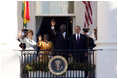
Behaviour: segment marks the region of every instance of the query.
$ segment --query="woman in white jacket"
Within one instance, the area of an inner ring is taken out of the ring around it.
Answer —
[[[27,63],[31,62],[31,61],[36,59],[36,52],[35,51],[31,51],[36,49],[36,42],[32,39],[33,35],[33,31],[32,30],[28,30],[27,33],[27,37],[23,38],[22,37],[20,33],[19,35],[19,39],[21,43],[25,43],[26,47],[26,49],[24,50],[27,50],[22,53],[25,54],[26,54],[23,58],[24,62],[28,62]],[[28,50],[32,50],[30,51],[26,51]]]

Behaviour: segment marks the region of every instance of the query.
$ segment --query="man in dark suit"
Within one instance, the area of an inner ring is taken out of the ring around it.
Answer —
[[[83,33],[87,38],[87,47],[88,49],[92,49],[96,46],[94,42],[93,38],[92,38],[86,34],[89,32],[89,28],[83,28]]]
[[[89,32],[89,28],[83,28],[83,33],[87,38],[87,49],[88,49],[92,50],[96,45],[95,46],[94,42],[93,38],[89,37],[87,33]],[[90,56],[88,55],[89,56],[86,55],[85,59],[88,65],[89,60],[88,62],[88,59],[90,59]],[[88,75],[88,70],[86,70],[85,73],[85,77],[89,76]],[[89,50],[89,52],[90,52],[90,51]]]
[[[77,60],[78,61],[81,63],[85,63],[87,60],[86,51],[87,53],[87,37],[84,35],[80,33],[81,28],[79,27],[81,26],[76,25],[75,28],[75,35],[74,33],[70,39],[70,49],[72,49],[71,53],[75,60],[76,58]],[[85,72],[85,77],[87,77],[88,73],[87,69]],[[77,51],[78,50],[80,51]]]
[[[81,27],[77,25],[76,27],[75,25],[75,35],[74,33],[70,39],[70,49],[72,49],[71,53],[73,56],[78,58],[81,64],[82,63],[84,62],[86,58],[85,57],[85,52],[87,52],[83,50],[87,50],[87,40],[86,36],[80,33],[81,28],[79,28]],[[77,51],[76,52],[76,50],[77,50]]]
[[[51,26],[51,30],[50,30],[50,37],[51,37],[51,40],[53,42],[54,45],[54,47],[56,50],[59,50],[54,53],[60,54],[60,55],[63,55],[64,57],[65,53],[67,53],[66,51],[63,51],[63,50],[65,50],[65,49],[69,49],[69,38],[70,38],[70,35],[66,33],[66,25],[65,24],[63,24],[60,26],[60,31],[58,31],[55,29],[55,24],[57,23],[55,21],[54,19],[51,20],[51,24],[52,26]],[[62,50],[62,51],[61,50]]]
[[[69,43],[70,35],[66,33],[66,25],[64,24],[63,23],[60,27],[60,32],[56,32],[56,38],[55,45],[55,49],[60,49],[64,50],[65,49],[69,49]]]
[[[51,40],[55,48],[55,44],[56,38],[55,40],[56,33],[57,31],[55,27],[56,22],[53,18],[51,21],[51,27],[48,31],[50,42]]]

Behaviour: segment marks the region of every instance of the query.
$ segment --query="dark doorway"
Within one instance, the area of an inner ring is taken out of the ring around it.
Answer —
[[[51,27],[51,20],[54,19],[55,19],[56,23],[55,28],[58,30],[56,31],[60,31],[60,26],[61,24],[65,24],[67,29],[66,31],[67,33],[72,35],[72,28],[73,22],[72,21],[72,17],[44,17],[43,16],[42,21],[40,25],[40,27],[37,33],[37,38],[40,34],[42,36],[48,32],[48,31]]]

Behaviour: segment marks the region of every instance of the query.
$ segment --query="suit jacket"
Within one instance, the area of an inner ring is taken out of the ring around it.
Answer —
[[[50,42],[51,40],[55,48],[56,35],[57,30],[55,28],[53,29],[50,28],[48,31]]]
[[[69,49],[69,45],[70,35],[66,33],[65,38],[63,36],[61,32],[57,32],[56,35],[55,39],[56,37],[55,45],[55,49]]]
[[[84,50],[85,49],[86,51],[87,47],[87,37],[85,35],[81,34],[80,33],[79,44],[76,39],[76,34],[75,34],[71,36],[70,41],[70,49],[75,49]],[[70,52],[73,53],[79,53],[76,51],[72,51],[74,52]]]
[[[87,48],[90,49],[92,49],[97,46],[95,44],[93,39],[94,38],[92,38],[88,36],[87,37]]]

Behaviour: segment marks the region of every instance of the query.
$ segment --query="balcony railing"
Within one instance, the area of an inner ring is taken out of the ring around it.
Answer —
[[[94,52],[97,50],[71,50],[67,49],[69,50],[38,50],[40,51],[34,50],[20,50],[21,52],[21,58],[20,56],[21,64],[21,71],[20,71],[22,79],[23,78],[84,78],[88,77],[89,78],[93,78],[95,77],[95,73],[96,65],[94,63]],[[57,56],[58,55],[63,56],[67,61],[68,65],[68,69],[67,70],[64,74],[60,75],[55,75],[50,72],[48,68],[48,64],[50,59],[55,56]],[[42,52],[49,52],[47,53],[40,53]],[[52,52],[54,53],[49,53]]]

